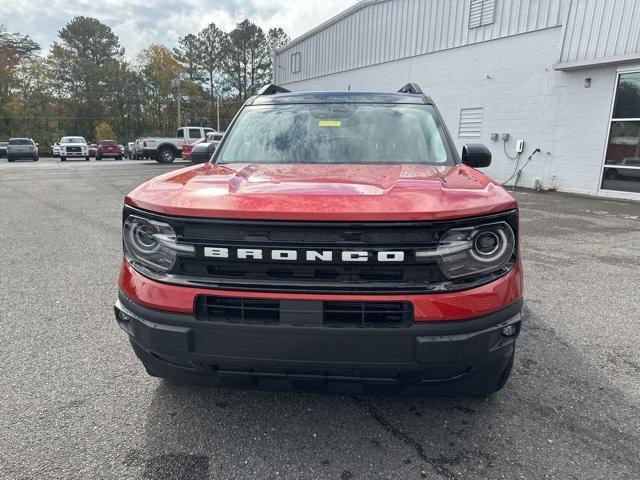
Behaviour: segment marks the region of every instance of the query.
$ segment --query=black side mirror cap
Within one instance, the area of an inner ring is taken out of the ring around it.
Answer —
[[[492,154],[486,146],[482,144],[467,144],[463,146],[462,153],[462,163],[473,168],[482,168],[490,166],[492,157]]]

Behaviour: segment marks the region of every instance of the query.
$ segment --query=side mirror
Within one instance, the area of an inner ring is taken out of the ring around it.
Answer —
[[[484,144],[467,144],[463,146],[462,153],[462,163],[473,168],[479,168],[488,167],[491,163],[492,154]]]

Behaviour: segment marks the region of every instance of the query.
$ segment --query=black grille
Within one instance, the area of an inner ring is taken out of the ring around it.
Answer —
[[[71,146],[70,147],[66,147],[67,152],[81,152],[81,147],[77,147]]]
[[[139,214],[172,224],[180,243],[195,245],[195,256],[178,258],[166,281],[186,285],[195,285],[218,289],[254,291],[340,293],[371,293],[430,292],[473,287],[496,278],[475,278],[451,283],[443,275],[436,261],[417,261],[415,250],[436,248],[439,240],[450,228],[472,226],[490,221],[507,221],[517,231],[517,219],[515,211],[489,216],[449,221],[415,222],[367,222],[363,223],[235,220],[171,217],[145,212]],[[342,260],[341,253],[351,251],[367,252],[368,258],[366,262],[348,262]],[[378,253],[403,251],[403,261],[378,261]],[[310,251],[319,252],[332,251],[331,260],[308,261],[305,254]],[[272,260],[273,250],[296,251],[296,260]],[[259,249],[263,258],[239,258],[237,249]],[[204,255],[207,247],[228,250],[228,257],[216,258]],[[136,211],[127,207],[125,215]]]
[[[198,321],[267,325],[281,324],[299,326],[358,327],[381,328],[391,328],[406,327],[412,324],[414,319],[412,304],[408,302],[331,301],[298,301],[208,296],[197,296],[196,301],[196,317]]]

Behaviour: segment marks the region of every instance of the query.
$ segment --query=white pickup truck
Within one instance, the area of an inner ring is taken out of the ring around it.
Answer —
[[[176,137],[149,137],[137,139],[135,145],[137,154],[141,155],[147,158],[152,158],[161,163],[172,163],[175,159],[181,155],[183,145],[187,143],[192,143],[200,139],[204,139],[208,133],[214,132],[214,129],[202,127],[182,127],[177,130]]]

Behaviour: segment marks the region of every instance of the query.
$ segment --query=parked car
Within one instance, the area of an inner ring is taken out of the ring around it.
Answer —
[[[178,157],[182,155],[183,146],[188,143],[192,143],[197,140],[205,138],[207,133],[214,132],[212,128],[194,127],[182,127],[177,130],[176,137],[149,137],[140,139],[141,150],[144,156],[149,158],[153,158],[160,163],[172,163]]]
[[[412,83],[395,93],[291,92],[271,84],[243,105],[210,162],[171,172],[143,183],[126,196],[122,218],[124,251],[114,316],[150,375],[177,381],[252,388],[301,389],[355,394],[378,393],[457,395],[468,394],[489,395],[502,389],[510,375],[521,324],[523,282],[518,240],[518,204],[503,187],[476,169],[491,165],[491,153],[484,145],[464,144],[460,155],[433,101]]]
[[[90,161],[89,151],[89,147],[84,137],[78,136],[67,136],[60,139],[60,160],[65,161],[69,158],[83,158],[87,161]]]
[[[89,155],[90,157],[94,157],[95,158],[97,154],[97,145],[95,144],[90,144],[88,145]]]
[[[0,158],[6,158],[7,156],[7,148],[8,142],[0,142]]]
[[[52,155],[56,158],[60,156],[60,146],[59,142],[55,142],[53,146],[51,147]]]
[[[190,143],[188,144],[184,144],[182,148],[181,157],[185,160],[191,160],[191,154],[193,147],[194,149],[195,144]]]
[[[134,158],[137,159],[144,159],[143,140],[142,138],[139,138],[134,141]]]
[[[204,163],[210,160],[210,159],[220,142],[224,134],[216,132],[207,134],[206,140],[195,145],[191,151],[191,163]]]
[[[8,140],[7,149],[7,158],[9,162],[12,162],[19,159],[30,159],[34,161],[39,161],[38,150],[38,145],[30,138],[12,138]]]
[[[104,158],[114,158],[117,160],[122,160],[122,153],[119,146],[116,141],[112,140],[104,140],[99,143],[97,149],[96,160],[101,160]]]
[[[132,159],[134,154],[134,142],[128,142],[125,146],[124,153],[124,157],[128,159]]]

